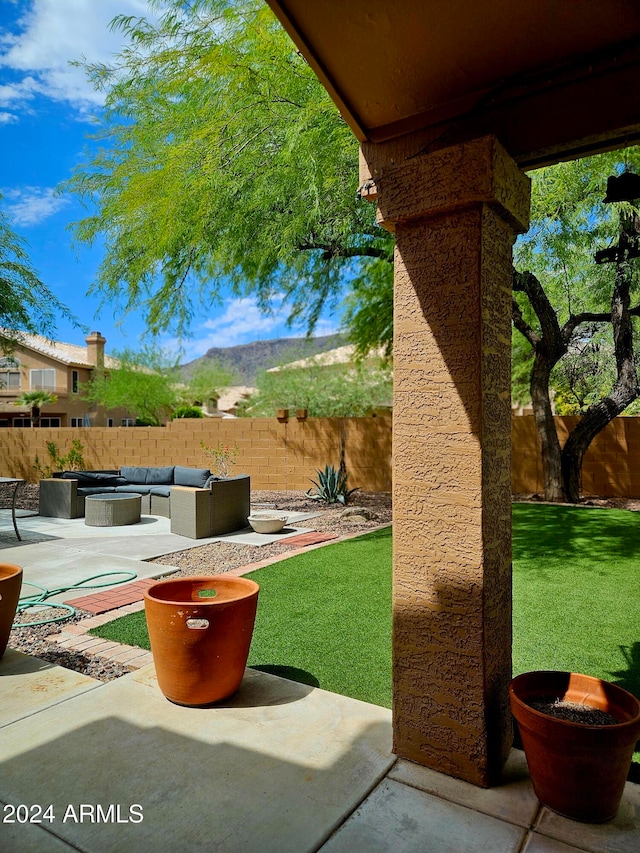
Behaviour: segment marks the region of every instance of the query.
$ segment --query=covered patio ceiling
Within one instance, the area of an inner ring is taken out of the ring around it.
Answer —
[[[640,137],[640,2],[634,0],[396,0],[266,0],[331,95],[360,142],[386,146],[390,141],[405,139],[404,156],[445,146],[493,133],[522,169],[635,143]]]

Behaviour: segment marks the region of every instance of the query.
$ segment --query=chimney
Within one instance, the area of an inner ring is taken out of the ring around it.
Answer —
[[[93,365],[98,368],[104,368],[104,347],[107,340],[97,331],[93,331],[86,337],[87,351],[87,360]]]

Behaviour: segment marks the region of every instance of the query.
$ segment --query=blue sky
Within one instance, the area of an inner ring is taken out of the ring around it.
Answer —
[[[100,331],[107,339],[107,350],[139,349],[146,340],[144,324],[139,313],[118,319],[109,305],[99,310],[99,299],[86,296],[102,256],[100,247],[74,246],[69,224],[83,215],[83,209],[73,197],[55,197],[54,188],[69,176],[75,164],[82,162],[92,118],[101,108],[101,99],[86,80],[83,71],[68,65],[74,59],[109,62],[122,45],[122,34],[109,32],[108,23],[118,14],[148,16],[147,0],[0,0],[0,189],[13,229],[28,242],[29,255],[42,281],[90,329]],[[253,299],[228,298],[223,305],[205,309],[192,326],[192,338],[181,342],[167,337],[159,339],[159,345],[177,352],[181,345],[185,362],[205,353],[210,346],[227,346],[287,336],[304,335],[305,329],[286,326],[286,309],[267,317],[261,315]],[[59,320],[56,339],[82,345],[84,333],[63,319]],[[338,332],[339,318],[329,316],[321,320],[315,335]]]

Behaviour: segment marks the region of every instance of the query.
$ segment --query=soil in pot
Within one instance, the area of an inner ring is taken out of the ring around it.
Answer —
[[[588,725],[614,725],[620,722],[616,717],[600,709],[579,703],[560,700],[556,700],[552,702],[534,702],[528,703],[533,709],[558,719]]]

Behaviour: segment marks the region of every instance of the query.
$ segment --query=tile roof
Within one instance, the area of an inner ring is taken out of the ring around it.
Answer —
[[[66,364],[84,367],[95,367],[87,358],[87,347],[52,340],[40,335],[12,331],[8,333],[14,339],[19,341],[21,346],[28,348]],[[118,360],[105,354],[104,361],[105,367],[118,367]]]

